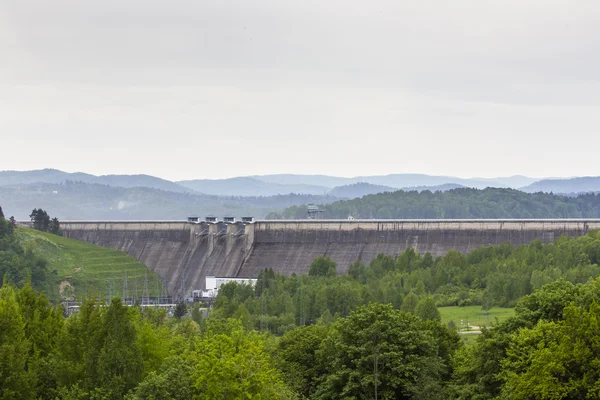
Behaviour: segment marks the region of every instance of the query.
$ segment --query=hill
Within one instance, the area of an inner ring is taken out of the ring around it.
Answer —
[[[238,177],[234,178],[213,180],[204,179],[180,181],[177,183],[189,189],[202,193],[223,196],[264,196],[283,195],[293,193],[322,195],[328,192],[329,188],[324,186],[305,184],[299,183],[295,184],[275,183],[266,182],[250,177]]]
[[[44,170],[21,171],[0,171],[0,186],[20,186],[34,184],[45,184],[43,183],[58,184],[67,181],[77,181],[87,183],[103,184],[112,186],[129,188],[138,187],[145,187],[162,190],[177,192],[191,192],[192,190],[170,181],[148,175],[105,175],[97,176],[80,172],[70,173],[54,169],[42,169]]]
[[[433,192],[438,191],[446,191],[455,189],[460,188],[464,188],[465,186],[459,184],[449,183],[448,184],[444,184],[435,186],[424,186],[410,187],[402,188],[402,190],[407,191],[421,191],[428,190]]]
[[[461,178],[449,176],[439,176],[423,174],[394,174],[375,176],[361,176],[349,178],[320,175],[304,175],[282,174],[276,174],[274,175],[253,176],[251,177],[265,182],[279,184],[302,184],[326,186],[332,188],[338,186],[350,185],[362,182],[400,189],[408,187],[435,186],[453,183],[468,187],[482,188],[491,187],[521,187],[523,182],[530,183],[536,180],[534,178],[522,177],[492,178],[488,179],[484,178]],[[516,183],[520,184],[517,186],[511,186]]]
[[[63,220],[154,220],[163,220],[167,219],[182,220],[191,215],[212,215],[223,216],[227,214],[240,217],[244,215],[262,218],[268,213],[295,205],[314,203],[330,203],[338,198],[327,196],[301,195],[290,194],[267,197],[224,197],[191,193],[179,193],[141,187],[127,188],[78,182],[66,181],[59,184],[34,184],[22,186],[0,186],[0,202],[7,216],[13,215],[18,220],[28,220],[32,209],[42,207],[51,215]]]
[[[593,192],[600,192],[600,177],[577,177],[579,178],[561,179],[551,179],[541,180],[522,188],[523,191],[531,193],[536,192],[549,192],[565,194],[573,194]]]
[[[391,193],[368,195],[358,199],[340,201],[320,206],[325,210],[324,218],[347,218],[351,215],[355,218],[413,218],[432,219],[441,218],[452,219],[475,218],[600,218],[600,195],[590,194],[571,197],[540,193],[529,194],[513,189],[488,188],[484,190],[461,188],[444,192],[418,191],[398,191]],[[288,208],[279,214],[270,214],[267,218],[306,218],[306,206]]]
[[[397,189],[390,187],[386,186],[376,185],[364,182],[360,182],[354,184],[335,187],[329,193],[330,195],[341,198],[345,198],[350,199],[364,196],[370,194],[374,194],[379,193],[396,191]]]
[[[487,178],[473,178],[479,181],[495,183],[499,183],[506,187],[517,189],[531,184],[539,180],[538,178],[534,178],[521,175],[516,175],[507,177]]]
[[[518,176],[491,178],[463,178],[422,174],[395,174],[376,176],[341,177],[322,175],[307,175],[281,174],[246,176],[223,179],[202,179],[184,180],[175,182],[148,175],[94,175],[80,172],[70,173],[54,169],[26,171],[0,171],[0,186],[19,186],[35,184],[56,184],[72,181],[129,188],[144,187],[180,193],[197,193],[221,196],[263,196],[284,195],[289,193],[338,196],[335,188],[363,183],[374,185],[371,189],[356,190],[356,196],[387,191],[391,189],[420,188],[429,188],[453,184],[460,187],[472,187],[482,189],[488,187],[504,187],[519,188],[533,183],[537,179],[524,176]],[[353,196],[351,188],[349,193],[341,197]],[[381,185],[379,189],[374,188]]]
[[[166,295],[166,289],[158,276],[136,260],[123,252],[93,245],[88,243],[62,237],[26,228],[17,228],[14,234],[17,242],[26,250],[47,261],[47,282],[46,289],[51,300],[73,296],[80,298],[82,295],[123,296],[123,282],[127,279],[127,292],[130,297],[143,297],[147,278],[148,296]]]

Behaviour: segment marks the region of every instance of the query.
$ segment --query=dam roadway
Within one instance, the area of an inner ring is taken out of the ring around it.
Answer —
[[[381,253],[396,256],[409,247],[420,253],[430,252],[434,256],[442,256],[451,249],[466,253],[477,247],[507,243],[514,245],[525,244],[537,239],[545,243],[552,242],[562,235],[577,237],[600,228],[600,219],[525,219],[521,220],[268,220],[249,223],[189,223],[185,221],[71,221],[61,222],[61,227],[66,237],[124,251],[145,264],[162,278],[170,294],[177,297],[187,297],[194,289],[205,289],[205,276],[257,277],[262,268],[271,268],[286,275],[307,273],[310,263],[320,255],[329,257],[337,263],[339,272],[345,272],[354,261],[360,260],[367,263]]]

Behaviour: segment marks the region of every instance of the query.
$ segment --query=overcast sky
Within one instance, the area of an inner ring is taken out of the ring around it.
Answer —
[[[120,173],[145,173],[170,179],[217,178],[252,174],[299,173],[347,176],[396,173],[423,173],[466,177],[520,175],[541,176],[600,175],[600,2],[596,0],[184,0],[0,0],[0,169],[24,170],[49,167],[97,174]]]

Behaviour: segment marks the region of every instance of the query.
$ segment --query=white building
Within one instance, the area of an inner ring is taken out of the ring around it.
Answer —
[[[223,285],[230,282],[236,282],[239,284],[248,284],[252,286],[256,284],[257,279],[253,278],[224,277],[207,276],[205,283],[206,290],[194,290],[192,294],[194,298],[214,298],[217,296],[219,288]]]

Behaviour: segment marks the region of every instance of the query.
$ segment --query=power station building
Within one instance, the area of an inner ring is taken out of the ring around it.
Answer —
[[[247,284],[253,286],[257,283],[257,279],[252,278],[230,277],[224,277],[206,276],[205,280],[206,284],[206,290],[193,290],[192,292],[193,298],[197,299],[208,298],[214,298],[217,296],[219,288],[226,283],[235,282],[239,284]]]

